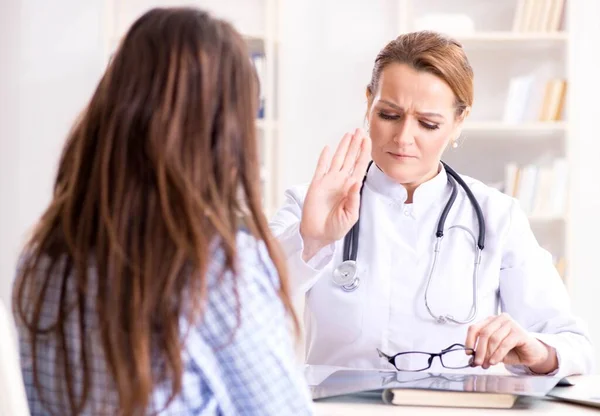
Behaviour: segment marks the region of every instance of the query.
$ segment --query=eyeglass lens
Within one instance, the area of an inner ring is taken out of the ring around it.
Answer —
[[[421,371],[427,369],[431,366],[432,359],[432,355],[427,353],[414,352],[410,353],[400,354],[394,358],[394,364],[397,369],[401,371]],[[444,352],[441,356],[441,362],[443,367],[450,369],[459,369],[469,367],[471,364],[473,355],[470,349],[459,348]]]

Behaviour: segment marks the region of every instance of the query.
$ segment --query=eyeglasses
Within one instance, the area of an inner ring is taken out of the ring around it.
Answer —
[[[441,363],[444,368],[453,369],[460,369],[472,366],[475,350],[471,348],[467,348],[461,344],[454,344],[438,353],[432,353],[416,351],[404,352],[391,356],[384,353],[381,350],[377,349],[379,356],[385,359],[399,371],[423,371],[430,368],[435,357],[439,357]]]

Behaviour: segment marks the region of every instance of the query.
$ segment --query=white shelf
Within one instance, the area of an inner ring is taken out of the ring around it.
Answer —
[[[567,127],[567,123],[563,121],[551,122],[529,122],[516,124],[497,121],[492,121],[488,122],[466,122],[463,128],[464,133],[472,132],[491,133],[513,133],[517,134],[522,133],[553,133],[566,131]]]
[[[463,127],[459,141],[464,140],[465,146],[455,152],[450,150],[446,156],[457,169],[468,171],[469,175],[497,183],[506,182],[506,166],[511,163],[521,168],[535,166],[539,169],[551,167],[556,159],[566,159],[568,172],[573,164],[571,146],[573,130],[577,126],[567,119],[572,116],[570,84],[567,90],[567,98],[564,105],[565,120],[543,122],[536,119],[545,103],[548,82],[555,79],[565,79],[570,83],[571,45],[577,33],[576,29],[565,22],[563,27],[570,29],[555,31],[541,31],[545,27],[556,27],[555,22],[550,26],[549,16],[536,16],[525,26],[540,28],[534,32],[511,31],[517,19],[517,9],[521,1],[459,0],[449,2],[445,0],[398,0],[412,10],[414,23],[409,22],[403,29],[405,33],[416,26],[417,20],[435,14],[441,19],[447,13],[448,19],[437,26],[446,28],[448,34],[462,44],[475,73],[475,91],[474,118],[467,119]],[[540,244],[548,248],[556,258],[565,259],[569,265],[572,252],[570,232],[572,228],[571,212],[554,214],[548,210],[539,214],[529,211],[528,219]],[[502,116],[509,102],[511,82],[518,77],[525,77],[530,75],[534,80],[527,92],[528,102],[519,111],[525,121],[513,123],[504,122]],[[452,19],[451,14],[462,14],[471,20],[476,31],[460,33],[459,29],[465,26]],[[477,159],[480,152],[484,152],[491,160]],[[533,191],[536,205],[539,191],[536,184]],[[567,281],[571,271],[566,271]],[[573,2],[565,1],[566,7]],[[431,23],[417,22],[422,25]]]
[[[466,43],[492,42],[501,43],[507,43],[538,42],[563,42],[567,41],[569,37],[567,32],[477,32],[469,35],[458,35],[454,37],[459,41]]]

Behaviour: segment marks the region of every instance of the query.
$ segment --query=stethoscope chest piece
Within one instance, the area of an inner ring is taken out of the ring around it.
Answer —
[[[342,287],[346,291],[352,291],[359,287],[360,281],[358,274],[358,269],[356,261],[350,260],[346,260],[334,269],[333,274],[333,282],[337,285]]]

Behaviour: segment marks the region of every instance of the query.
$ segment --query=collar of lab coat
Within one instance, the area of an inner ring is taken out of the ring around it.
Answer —
[[[417,187],[413,195],[412,212],[413,216],[423,211],[429,206],[434,203],[442,196],[447,185],[447,174],[442,164],[440,163],[438,174],[433,178]],[[396,182],[384,173],[375,163],[369,170],[366,181],[367,185],[376,192],[391,199],[395,202],[404,205],[407,198],[407,192],[404,186]]]

